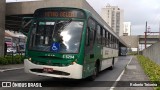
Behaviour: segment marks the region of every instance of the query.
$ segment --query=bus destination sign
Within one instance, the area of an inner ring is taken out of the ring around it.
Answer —
[[[50,17],[63,18],[84,18],[85,17],[83,12],[79,10],[42,10],[38,11],[35,13],[36,17]]]
[[[43,16],[48,17],[77,17],[77,12],[67,12],[63,11],[65,12],[45,12],[45,15]]]

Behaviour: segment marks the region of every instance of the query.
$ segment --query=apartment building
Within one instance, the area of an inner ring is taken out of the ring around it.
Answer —
[[[104,8],[102,8],[101,12],[101,16],[105,21],[113,30],[115,32],[120,36],[123,36],[123,27],[124,15],[124,11],[117,6],[110,6],[109,4]]]

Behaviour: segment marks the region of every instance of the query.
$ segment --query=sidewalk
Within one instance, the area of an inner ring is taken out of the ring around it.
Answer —
[[[0,72],[11,70],[20,69],[24,68],[24,64],[12,64],[10,65],[0,65]]]
[[[149,79],[145,74],[138,61],[137,60],[137,59],[134,55],[131,61],[127,66],[124,73],[121,78],[120,81],[149,81]],[[153,90],[153,88],[151,87],[117,87],[113,90]]]

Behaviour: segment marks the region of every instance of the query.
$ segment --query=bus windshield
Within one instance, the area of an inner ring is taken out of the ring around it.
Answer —
[[[77,53],[79,52],[79,48],[81,39],[81,36],[83,28],[83,22],[81,21],[74,21],[70,19],[71,20],[65,20],[67,21],[62,20],[54,21],[38,21],[34,22],[34,24],[30,35],[29,48],[30,50],[43,51],[47,52],[62,53]]]

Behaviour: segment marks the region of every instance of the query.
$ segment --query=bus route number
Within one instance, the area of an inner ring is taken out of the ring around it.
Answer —
[[[63,58],[70,59],[74,59],[74,55],[63,55]]]

